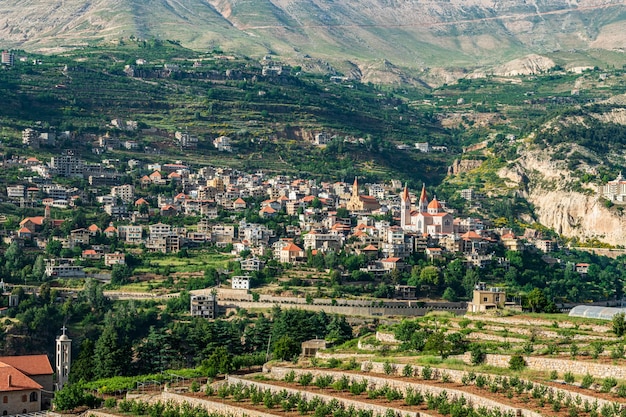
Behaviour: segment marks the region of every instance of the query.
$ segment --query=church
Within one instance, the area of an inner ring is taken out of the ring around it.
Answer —
[[[376,198],[372,196],[364,195],[359,195],[359,189],[358,180],[359,179],[355,178],[352,189],[352,193],[346,207],[348,211],[355,212],[371,212],[377,210],[381,207]]]
[[[413,232],[435,236],[447,235],[453,233],[453,216],[445,211],[440,203],[435,196],[429,203],[426,191],[425,186],[422,187],[421,195],[418,202],[417,208],[413,211],[408,189],[406,185],[401,196],[401,225],[402,229],[409,232]]]

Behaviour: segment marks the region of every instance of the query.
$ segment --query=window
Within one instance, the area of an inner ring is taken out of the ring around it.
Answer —
[[[487,297],[483,297],[483,302],[487,302],[488,300],[488,298]]]
[[[8,403],[8,396],[3,396],[3,403],[6,403],[4,404]]]
[[[38,393],[35,391],[30,394],[30,402],[34,402],[38,401]]]
[[[22,395],[22,402],[27,402],[27,395]]]

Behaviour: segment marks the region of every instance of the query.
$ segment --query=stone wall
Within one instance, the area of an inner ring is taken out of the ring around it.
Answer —
[[[356,381],[367,380],[370,385],[381,387],[385,385],[405,392],[408,387],[419,390],[424,393],[429,392],[435,395],[439,395],[442,391],[446,391],[448,395],[458,397],[463,396],[476,407],[486,407],[490,409],[496,409],[518,413],[526,417],[541,417],[541,415],[530,410],[516,408],[476,395],[458,390],[430,385],[417,382],[410,382],[394,379],[383,378],[372,375],[349,374],[352,379]],[[295,368],[276,367],[272,367],[271,372],[272,377],[282,380],[288,372],[293,370],[297,375],[310,372],[313,376],[322,375],[332,375],[336,380],[347,373],[341,372],[325,370],[299,369]]]
[[[199,398],[190,397],[168,392],[163,392],[161,395],[162,402],[172,401],[178,404],[187,403],[193,406],[199,406],[205,408],[210,413],[220,413],[225,416],[240,417],[275,417],[275,415],[270,413],[266,413],[259,411],[242,408],[226,403]]]
[[[589,374],[596,378],[604,378],[611,377],[619,379],[626,379],[626,367],[582,361],[548,358],[529,356],[525,356],[524,358],[529,368],[534,370],[549,371],[555,370],[561,375],[567,372],[571,372],[576,375],[582,375]],[[511,355],[487,354],[485,360],[485,364],[502,368],[508,368]],[[454,358],[460,359],[467,363],[471,363],[470,352],[463,355],[454,356]]]
[[[340,398],[322,394],[317,392],[313,392],[292,388],[288,388],[276,385],[268,384],[252,380],[248,380],[230,376],[227,381],[234,384],[239,383],[246,385],[254,385],[263,390],[269,390],[273,392],[287,391],[288,393],[301,395],[309,400],[315,397],[318,397],[327,403],[336,398],[339,401],[343,403],[346,407],[352,406],[358,410],[371,410],[376,415],[384,416],[386,412],[389,409],[393,410],[396,415],[401,415],[407,417],[417,417],[424,416],[426,414],[389,407],[382,406],[350,399]]]
[[[467,373],[466,371],[454,370],[450,369],[433,367],[431,365],[432,379],[441,379],[445,373],[451,382],[462,383],[463,376]],[[597,401],[600,406],[606,404],[610,405],[614,402],[611,401],[600,399],[591,395],[587,395],[581,394],[556,387],[550,386],[550,388],[556,392],[562,392],[565,398],[569,396],[573,398],[579,397],[583,401],[587,400],[591,403]],[[369,372],[384,374],[384,363],[378,362],[364,362],[361,369],[365,371],[369,369]],[[415,365],[411,364],[415,376],[421,376],[424,366]],[[403,367],[407,364],[392,364],[395,369],[394,375],[402,375]],[[482,375],[493,377],[493,375],[482,373]],[[541,385],[543,384],[535,383],[535,385]],[[476,375],[481,375],[481,373],[476,373]]]

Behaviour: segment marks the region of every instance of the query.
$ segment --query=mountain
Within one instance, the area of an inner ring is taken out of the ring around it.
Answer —
[[[309,58],[328,62],[328,70],[346,73],[370,72],[373,64],[387,61],[410,71],[427,71],[433,67],[454,67],[473,68],[498,65],[534,53],[547,55],[561,66],[582,66],[621,62],[626,35],[621,29],[626,19],[626,6],[623,0],[461,0],[439,1],[411,0],[82,0],[5,0],[0,3],[0,46],[45,51],[128,37],[144,39],[156,38],[178,40],[184,45],[198,50],[217,49],[253,56],[273,54],[290,63],[306,63]]]

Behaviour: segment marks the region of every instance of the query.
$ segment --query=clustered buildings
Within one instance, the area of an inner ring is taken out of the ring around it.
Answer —
[[[26,205],[44,207],[44,215],[22,219],[18,229],[3,238],[8,242],[28,243],[44,249],[51,239],[59,241],[64,249],[82,248],[82,259],[101,260],[109,267],[126,263],[123,251],[110,253],[107,246],[98,244],[101,235],[154,252],[175,253],[187,247],[209,244],[224,248],[231,247],[233,254],[250,253],[252,259],[242,259],[242,270],[259,270],[268,252],[281,263],[305,262],[308,253],[317,254],[343,250],[366,255],[369,263],[362,271],[379,276],[406,265],[405,260],[415,252],[423,253],[431,260],[441,258],[447,252],[461,257],[469,267],[483,267],[492,262],[507,262],[494,256],[494,245],[501,244],[512,250],[524,250],[521,240],[507,230],[494,230],[477,218],[459,218],[435,196],[430,197],[423,186],[418,198],[398,181],[382,184],[360,184],[357,178],[352,184],[343,182],[318,182],[314,180],[276,175],[270,176],[262,172],[246,173],[227,168],[205,167],[194,169],[181,161],[143,164],[133,159],[125,166],[118,160],[106,160],[98,164],[88,164],[69,151],[44,163],[34,158],[15,158],[3,163],[21,165],[33,174],[20,183],[7,185],[7,199]],[[63,220],[52,218],[51,208],[69,208],[80,202],[94,203],[112,218],[110,225],[92,225],[70,231],[67,235],[41,234],[44,229],[61,227]],[[58,277],[84,277],[84,270],[71,259],[46,259],[46,275]],[[270,228],[259,219],[270,219],[282,214],[294,217],[281,231]],[[175,216],[195,216],[199,221],[192,227],[172,226],[167,219]],[[60,177],[82,178],[90,185],[86,188],[69,187],[56,181]],[[551,249],[551,242],[543,241],[541,249]],[[234,214],[244,211],[248,214],[242,219]],[[149,191],[160,190],[155,196]],[[179,190],[169,193],[162,190]]]

